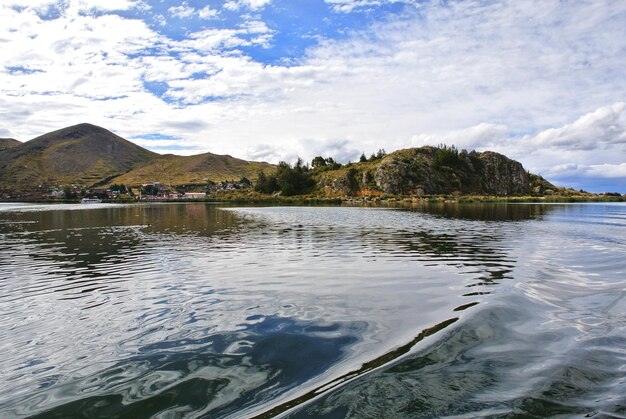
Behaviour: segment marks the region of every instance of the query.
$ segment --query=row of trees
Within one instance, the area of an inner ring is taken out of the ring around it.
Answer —
[[[255,191],[262,193],[269,194],[280,192],[284,196],[288,196],[306,194],[316,185],[311,175],[314,171],[331,170],[335,170],[341,168],[342,164],[336,161],[331,157],[325,158],[321,156],[316,156],[311,162],[311,168],[304,162],[300,157],[293,166],[286,162],[282,161],[278,164],[278,168],[275,173],[269,175],[262,171],[258,173],[258,178],[255,187]],[[361,161],[373,161],[382,159],[386,154],[385,149],[380,149],[377,153],[373,153],[368,160],[364,153],[361,157]],[[351,168],[348,178],[355,178],[357,169]]]
[[[324,168],[330,170],[334,170],[339,168],[343,165],[335,161],[332,157],[325,158],[321,156],[317,156],[312,160],[311,165],[314,169],[320,169]]]
[[[385,150],[381,148],[382,149],[379,149],[377,153],[372,153],[368,159],[364,152],[361,154],[359,161],[362,163],[370,161],[370,162],[378,160],[380,160],[387,155]]]
[[[274,174],[266,175],[263,171],[259,172],[257,182],[255,186],[255,191],[267,194],[271,194],[278,192],[285,196],[299,195],[307,193],[312,189],[315,184],[310,174],[311,170],[308,165],[305,165],[302,159],[298,158],[297,163],[293,166],[283,161],[278,164],[278,168]]]

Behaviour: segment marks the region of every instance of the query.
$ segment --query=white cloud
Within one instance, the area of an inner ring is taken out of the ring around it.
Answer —
[[[245,5],[249,8],[254,10],[262,8],[266,6],[271,3],[272,0],[240,0],[240,4],[241,3]]]
[[[238,10],[240,6],[238,2],[233,0],[228,0],[230,1],[226,1],[223,5],[223,8],[227,10],[234,11]]]
[[[592,165],[585,169],[588,176],[600,178],[622,178],[626,179],[626,163],[619,164],[612,164]]]
[[[119,11],[135,9],[146,10],[151,7],[142,0],[109,0],[105,1],[95,0],[72,0],[68,1],[58,0],[30,0],[26,2],[18,0],[3,0],[0,7],[18,9],[22,9],[34,12],[41,16],[46,15],[55,10],[69,14],[86,13],[96,11]]]
[[[562,150],[592,150],[613,145],[626,144],[626,103],[618,102],[612,105],[602,107],[593,112],[584,115],[572,123],[559,128],[548,129],[527,140],[529,146],[545,148],[545,147],[556,148]]]
[[[247,8],[253,10],[257,10],[262,8],[270,4],[272,0],[229,0],[224,3],[223,7],[228,10],[234,11],[239,10],[242,8]]]
[[[219,15],[219,11],[215,9],[213,9],[209,6],[205,6],[205,7],[199,10],[198,12],[198,16],[202,19],[210,20],[215,18]]]
[[[335,12],[339,12],[346,13],[361,9],[365,9],[386,4],[402,3],[405,4],[414,4],[419,3],[415,0],[324,0],[326,4],[330,4],[332,8]]]
[[[72,7],[75,7],[81,11],[95,10],[102,11],[107,11],[128,10],[136,8],[146,9],[150,7],[145,2],[134,0],[109,0],[105,1],[97,0],[74,0],[70,3]]]
[[[508,131],[505,125],[483,123],[464,129],[447,132],[443,132],[428,134],[424,133],[416,134],[411,137],[411,145],[416,147],[428,145],[434,146],[440,144],[454,145],[458,148],[474,149],[479,148],[488,148],[497,145],[506,140]]]
[[[196,12],[194,8],[189,6],[185,3],[181,4],[181,5],[168,8],[168,12],[174,17],[181,19],[184,19],[193,16]]]

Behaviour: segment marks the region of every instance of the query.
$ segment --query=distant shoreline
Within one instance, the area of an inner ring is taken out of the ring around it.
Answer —
[[[253,205],[258,204],[322,205],[335,205],[350,204],[354,205],[425,204],[455,204],[478,203],[574,203],[597,202],[626,202],[626,196],[607,196],[603,195],[583,196],[502,196],[474,195],[460,196],[438,195],[417,197],[413,196],[365,197],[331,197],[309,196],[292,196],[288,197],[274,196],[247,196],[236,194],[230,194],[222,196],[199,199],[173,199],[125,200],[104,199],[103,203],[133,204],[156,203],[224,203]],[[80,199],[30,199],[26,197],[11,199],[0,199],[0,203],[18,203],[75,204],[80,203]]]

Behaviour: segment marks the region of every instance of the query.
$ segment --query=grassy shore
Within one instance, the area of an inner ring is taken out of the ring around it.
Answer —
[[[417,202],[422,203],[428,202],[437,203],[470,203],[474,202],[491,203],[557,203],[580,202],[626,202],[626,196],[615,196],[591,194],[579,194],[532,196],[533,195],[521,196],[468,195],[444,195],[414,196],[388,195],[384,194],[376,196],[326,196],[314,194],[287,197],[267,195],[248,191],[235,191],[211,195],[202,201],[214,202],[253,203],[315,204],[371,203]]]
[[[165,202],[201,202],[224,203],[247,205],[261,204],[268,205],[330,205],[353,204],[394,205],[402,203],[444,203],[448,204],[459,203],[549,203],[604,202],[626,202],[626,195],[619,196],[588,194],[574,195],[514,196],[472,195],[450,195],[406,196],[397,195],[359,196],[354,197],[344,196],[326,196],[313,194],[287,197],[276,195],[268,195],[247,190],[222,192],[210,195],[202,199],[159,199],[138,201],[133,199],[109,200],[103,202],[131,204],[136,203]],[[32,197],[23,199],[0,200],[0,202],[18,202],[61,203],[79,203],[80,199],[37,199]]]

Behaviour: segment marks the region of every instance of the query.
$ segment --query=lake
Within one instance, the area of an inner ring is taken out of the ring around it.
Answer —
[[[329,207],[239,207],[197,203],[136,205],[79,205],[0,204],[0,417],[92,418],[265,417],[456,417],[503,416],[626,417],[626,204],[428,204],[405,208]]]

